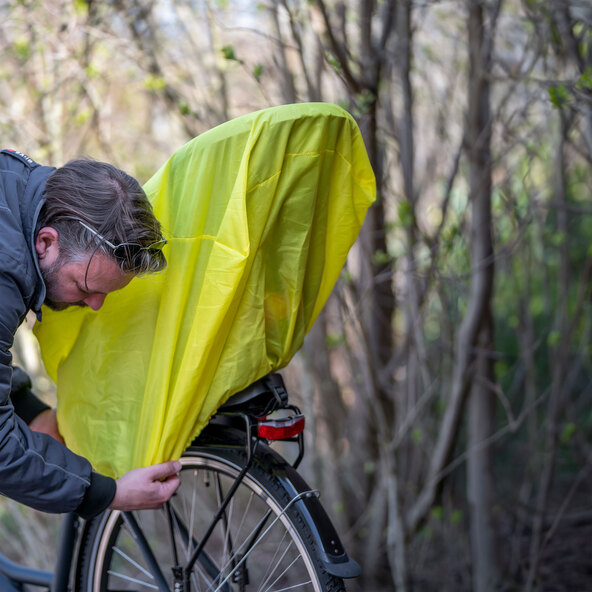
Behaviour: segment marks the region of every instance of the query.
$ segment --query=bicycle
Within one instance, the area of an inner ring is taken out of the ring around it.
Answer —
[[[343,579],[360,576],[360,566],[348,556],[330,520],[320,502],[318,491],[311,489],[296,470],[304,455],[303,429],[305,420],[299,409],[289,403],[285,386],[280,374],[270,374],[233,396],[224,404],[182,456],[181,485],[174,497],[159,511],[124,512],[108,510],[88,522],[82,522],[73,514],[65,515],[54,573],[32,569],[16,564],[0,554],[0,589],[4,592],[23,592],[25,585],[39,586],[55,592],[117,592],[125,590],[157,590],[161,592],[195,592],[210,591],[231,592],[297,590],[320,592],[345,591]],[[270,446],[273,441],[295,445],[295,459],[290,463]]]

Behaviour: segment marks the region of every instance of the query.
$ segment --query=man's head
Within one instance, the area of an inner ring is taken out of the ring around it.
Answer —
[[[135,179],[110,164],[86,160],[75,160],[56,170],[47,180],[44,195],[46,200],[40,215],[40,227],[36,237],[36,246],[40,267],[47,289],[46,305],[59,310],[71,305],[89,306],[96,310],[101,306],[107,293],[124,287],[135,275],[159,271],[165,268],[166,261],[161,249],[164,243],[159,222],[155,218],[144,191]]]

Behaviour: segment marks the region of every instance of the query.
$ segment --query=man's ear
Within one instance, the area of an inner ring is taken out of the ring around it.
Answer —
[[[36,238],[35,245],[36,252],[37,252],[40,264],[44,267],[52,265],[57,260],[59,253],[59,249],[58,234],[57,230],[52,227],[47,226],[41,228],[38,233]]]

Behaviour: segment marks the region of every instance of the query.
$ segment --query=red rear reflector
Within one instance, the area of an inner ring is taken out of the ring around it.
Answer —
[[[269,440],[277,440],[288,439],[296,436],[304,430],[305,424],[305,419],[304,415],[300,414],[299,415],[276,419],[271,420],[265,419],[260,420],[258,426],[258,433],[259,437]]]

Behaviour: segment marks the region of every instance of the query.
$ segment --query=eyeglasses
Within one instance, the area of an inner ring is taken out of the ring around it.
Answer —
[[[141,252],[156,252],[161,251],[168,241],[164,238],[149,245],[144,246],[137,243],[127,242],[120,243],[116,245],[112,243],[91,227],[86,224],[80,219],[75,219],[97,239],[105,244],[112,249],[115,258],[122,260],[128,260],[133,261]]]

